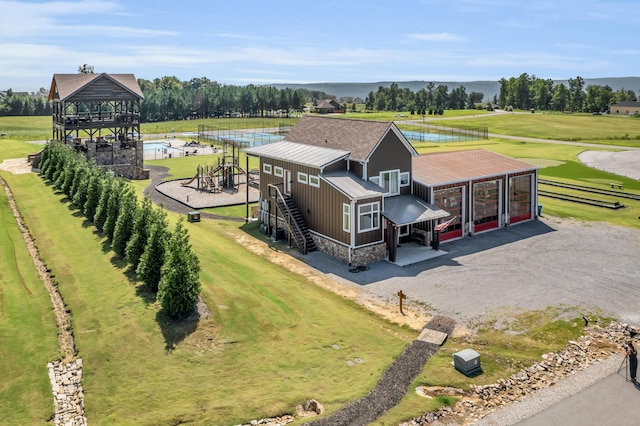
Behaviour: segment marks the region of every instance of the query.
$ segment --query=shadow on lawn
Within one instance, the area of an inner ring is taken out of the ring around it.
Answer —
[[[169,352],[174,350],[176,346],[186,339],[191,334],[197,330],[199,319],[197,312],[194,308],[195,315],[191,314],[182,318],[175,318],[168,315],[163,311],[156,312],[156,322],[160,325],[161,331],[165,340],[165,350]]]

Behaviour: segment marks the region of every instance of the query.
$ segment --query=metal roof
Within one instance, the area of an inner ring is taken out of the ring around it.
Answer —
[[[384,209],[382,215],[397,225],[409,225],[415,223],[438,219],[450,216],[450,214],[436,206],[425,201],[414,195],[402,195],[391,197],[384,199]]]
[[[482,149],[476,149],[426,154],[412,158],[413,180],[428,186],[448,184],[490,177],[500,176],[539,169],[535,165],[500,154]]]
[[[350,198],[355,200],[383,196],[386,192],[384,189],[372,182],[361,179],[354,174],[346,170],[344,171],[337,171],[321,174],[320,178],[324,180],[331,185],[346,195]]]
[[[279,159],[289,162],[304,165],[320,168],[326,166],[349,156],[349,152],[342,150],[316,146],[287,141],[281,141],[244,149],[244,152],[249,155]]]

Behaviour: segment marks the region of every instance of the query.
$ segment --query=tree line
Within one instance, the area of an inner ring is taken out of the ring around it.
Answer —
[[[141,105],[141,122],[147,122],[229,116],[257,117],[278,116],[288,116],[292,113],[299,113],[303,111],[306,103],[310,102],[314,99],[330,97],[326,93],[304,89],[278,89],[272,86],[257,86],[252,84],[241,86],[221,84],[204,77],[183,81],[173,76],[166,76],[152,81],[141,79],[137,80],[145,97]]]
[[[397,83],[393,82],[389,87],[380,86],[376,92],[370,91],[365,100],[365,109],[372,111],[408,111],[412,114],[426,115],[437,114],[442,114],[445,109],[467,109],[476,108],[477,104],[482,102],[484,94],[480,92],[472,92],[467,94],[465,86],[461,85],[450,92],[447,85],[440,85],[436,86],[434,82],[429,82],[426,87],[414,93],[408,88],[401,89]]]
[[[423,88],[415,92],[407,88],[401,88],[394,82],[387,87],[381,86],[375,92],[371,90],[365,99],[365,109],[371,111],[408,111],[414,115],[440,114],[449,109],[499,108],[532,109],[554,111],[589,112],[605,112],[614,103],[637,100],[634,91],[621,88],[614,92],[610,86],[590,85],[585,87],[585,80],[580,76],[568,80],[568,86],[563,83],[556,84],[550,79],[543,79],[524,73],[517,77],[499,79],[499,93],[489,102],[483,102],[484,93],[472,91],[468,94],[464,84],[449,91],[448,85],[440,85],[430,82]],[[250,85],[242,86],[221,84],[204,77],[183,81],[174,76],[166,76],[152,81],[143,79],[137,80],[145,97],[141,104],[140,118],[142,122],[148,122],[228,116],[260,117],[283,116],[302,112],[306,105],[317,99],[336,98],[321,91]],[[0,115],[51,115],[51,105],[44,96],[13,93],[10,88],[6,96],[0,99]],[[40,88],[40,95],[46,94],[46,89]]]
[[[178,219],[174,230],[170,232],[166,211],[155,207],[146,196],[140,203],[133,187],[125,181],[59,142],[52,142],[44,146],[39,164],[41,176],[53,184],[53,188],[64,193],[73,204],[109,241],[112,249],[119,257],[127,262],[138,277],[157,298],[165,312],[172,316],[180,317],[191,312],[197,303],[201,289],[199,278],[200,267],[198,258],[192,250],[187,231],[183,224],[183,218]]]
[[[543,79],[523,73],[519,77],[503,78],[499,80],[500,88],[496,103],[502,108],[512,107],[519,109],[533,109],[553,111],[588,112],[606,112],[612,104],[627,101],[636,101],[637,97],[633,90],[628,90],[621,88],[614,92],[610,86],[590,85],[585,88],[585,80],[579,76],[568,80],[568,86],[563,83],[556,84],[550,79]]]

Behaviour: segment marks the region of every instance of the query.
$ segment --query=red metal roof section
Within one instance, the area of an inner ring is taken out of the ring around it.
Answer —
[[[535,165],[500,154],[481,149],[454,151],[448,152],[425,154],[413,158],[413,179],[425,185],[439,185],[478,179],[537,169]]]

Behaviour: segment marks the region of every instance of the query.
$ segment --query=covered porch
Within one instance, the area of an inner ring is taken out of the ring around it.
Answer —
[[[411,235],[411,226],[418,223],[427,222],[449,217],[450,213],[413,195],[402,195],[384,199],[384,209],[382,213],[386,220],[385,240],[387,245],[388,261],[399,266],[405,266],[447,254],[444,251],[425,245],[424,241],[406,241],[400,244],[400,237],[407,234],[401,233],[401,229]]]

